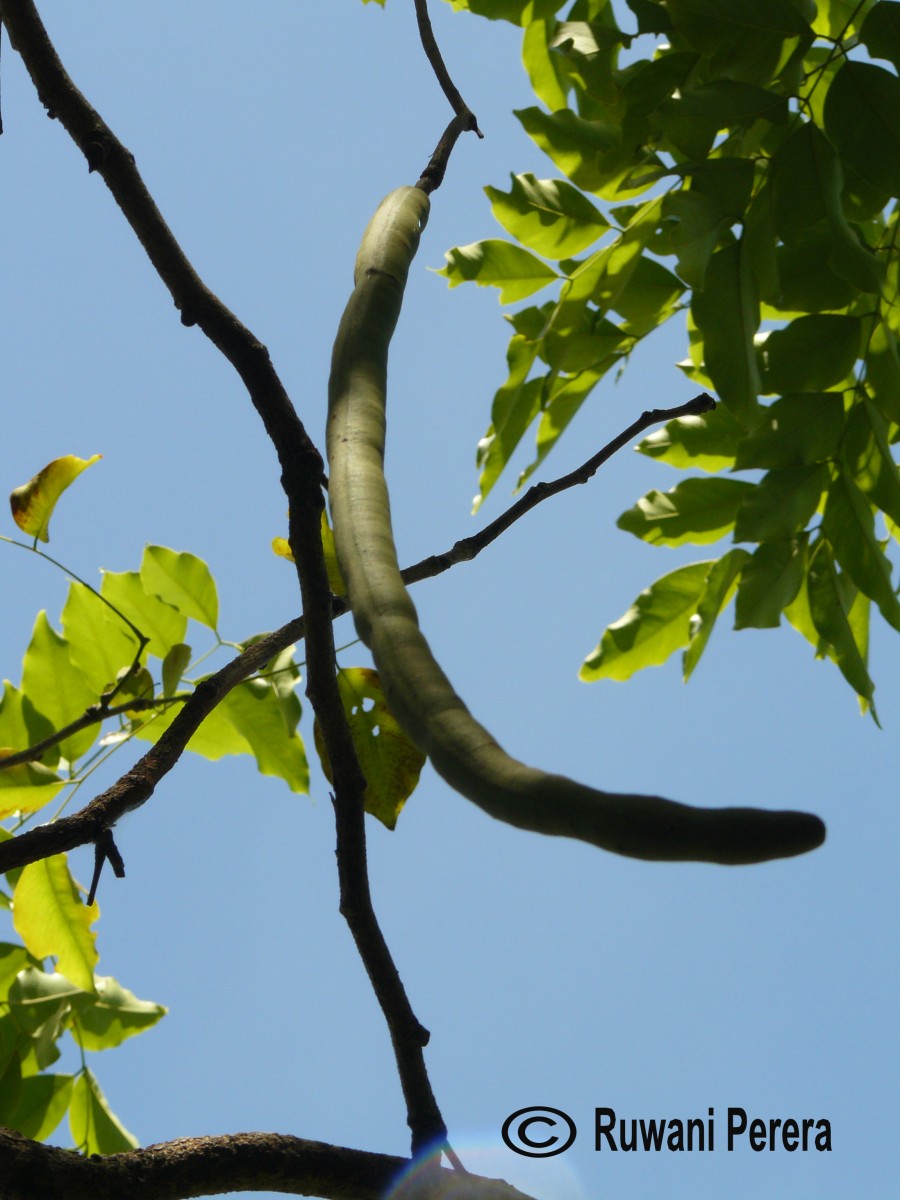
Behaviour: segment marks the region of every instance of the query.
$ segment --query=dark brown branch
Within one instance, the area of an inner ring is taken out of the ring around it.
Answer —
[[[428,163],[416,185],[427,194],[433,193],[442,183],[452,151],[461,133],[465,131],[466,127],[464,118],[460,116],[455,116],[448,125]]]
[[[305,621],[299,617],[258,641],[201,684],[157,744],[130,771],[78,813],[0,843],[0,873],[95,840],[97,830],[109,827],[122,815],[138,807],[149,798],[160,779],[174,766],[193,732],[230,689],[262,668],[272,657],[305,636]],[[513,523],[544,500],[568,488],[588,481],[605,461],[651,425],[686,415],[697,415],[715,408],[715,401],[705,393],[684,404],[673,408],[648,410],[576,470],[549,483],[539,483],[479,533],[459,540],[447,552],[433,555],[403,570],[404,581],[409,585],[437,576],[460,562],[471,561]],[[345,614],[349,609],[344,598],[331,598],[331,619]],[[32,752],[25,751],[4,761],[8,763]]]
[[[131,1196],[146,1200],[187,1200],[194,1197],[261,1190],[333,1200],[381,1200],[398,1176],[411,1165],[409,1160],[271,1133],[246,1133],[180,1139],[106,1157],[85,1155],[36,1142],[8,1130],[0,1130],[0,1196],[5,1200],[117,1200]],[[504,1182],[436,1169],[428,1191],[428,1200],[533,1200]],[[405,1193],[401,1186],[396,1200],[416,1200],[423,1193]]]
[[[478,533],[459,540],[445,553],[431,556],[402,571],[403,580],[409,585],[440,574],[459,562],[470,561],[519,519],[543,501],[571,487],[588,482],[600,467],[614,454],[651,425],[689,415],[698,415],[715,409],[716,402],[710,395],[704,393],[683,404],[669,409],[646,410],[630,425],[578,468],[554,481],[537,483],[503,513]]]
[[[168,706],[177,703],[185,703],[189,699],[190,693],[185,693],[163,698],[153,697],[134,698],[117,706],[109,707],[103,702],[89,706],[78,718],[29,747],[0,758],[0,771],[25,763],[39,761],[47,751],[81,730],[93,724],[101,723],[108,718],[132,712],[147,711]]]
[[[298,619],[259,640],[218,671],[200,683],[159,740],[129,771],[77,813],[24,832],[0,844],[0,873],[97,840],[125,814],[141,806],[152,794],[158,782],[174,767],[190,738],[205,718],[233,687],[259,670],[283,648],[304,635],[303,619]]]
[[[427,0],[415,0],[416,14],[420,38],[423,48],[438,81],[454,112],[463,122],[462,129],[476,132],[479,139],[484,136],[478,126],[476,116],[469,108],[451,79],[434,36],[427,7]]]
[[[302,617],[265,636],[203,682],[185,702],[183,708],[157,744],[130,770],[77,814],[16,836],[0,845],[0,873],[95,840],[98,832],[147,801],[161,778],[175,765],[191,735],[230,689],[262,668],[269,659],[305,636],[306,625]],[[689,415],[701,414],[715,408],[715,401],[705,393],[678,407],[648,410],[576,470],[549,483],[539,483],[480,532],[456,542],[447,552],[433,555],[403,570],[404,581],[409,585],[437,576],[460,562],[471,561],[513,523],[544,500],[568,488],[588,481],[605,461],[651,425]],[[344,598],[331,598],[331,620],[349,611]],[[31,755],[39,746],[4,761],[24,761],[21,755]],[[51,740],[73,731],[71,726]]]
[[[307,695],[319,721],[332,770],[336,801],[341,904],[389,1026],[406,1103],[414,1153],[447,1135],[430,1085],[421,1052],[425,1033],[414,1016],[372,909],[366,872],[364,809],[364,783],[338,690],[332,628],[333,612],[321,537],[324,466],[271,363],[266,349],[201,281],[151,198],[130,154],[70,80],[30,0],[3,0],[2,17],[44,104],[58,118],[85,155],[90,170],[100,173],[180,310],[183,324],[198,326],[237,370],[276,450],[290,513],[289,539],[297,571],[307,635]],[[73,817],[27,833],[6,846],[41,847],[40,857],[88,841],[97,842],[119,816],[145,801],[186,744],[163,736],[157,746],[114,786]],[[205,705],[201,698],[186,717],[187,704],[178,717],[189,721]]]
[[[117,878],[125,878],[124,862],[113,837],[112,830],[106,829],[95,843],[95,860],[91,884],[86,899],[86,904],[89,908],[94,903],[103,867],[106,861],[109,861]]]

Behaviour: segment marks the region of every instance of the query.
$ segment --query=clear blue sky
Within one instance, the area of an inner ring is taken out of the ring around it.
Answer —
[[[603,630],[655,576],[706,552],[652,550],[614,528],[615,517],[648,488],[673,486],[676,474],[626,450],[590,484],[542,506],[476,561],[415,589],[423,626],[457,688],[510,752],[603,788],[653,792],[696,803],[810,807],[829,823],[826,846],[803,859],[741,869],[637,863],[495,824],[427,771],[393,835],[370,821],[370,864],[375,903],[419,1017],[433,1032],[427,1063],[455,1144],[470,1167],[504,1175],[541,1200],[716,1197],[830,1200],[890,1194],[897,1118],[897,735],[900,712],[897,639],[876,628],[872,664],[884,732],[859,715],[848,687],[793,631],[731,633],[724,621],[687,688],[675,661],[625,684],[581,685],[576,670]],[[310,432],[321,444],[329,350],[349,290],[358,237],[381,195],[418,177],[449,115],[417,44],[410,0],[390,0],[386,13],[355,0],[134,5],[45,2],[39,6],[70,74],[130,149],[174,232],[206,281],[265,343]],[[258,1128],[400,1155],[409,1151],[403,1106],[384,1025],[337,909],[331,803],[314,762],[311,798],[297,796],[238,759],[214,764],[190,757],[117,832],[129,876],[101,885],[100,970],[172,1010],[156,1030],[92,1062],[114,1109],[143,1142]],[[223,635],[237,640],[280,624],[298,611],[294,573],[268,547],[287,525],[274,454],[235,375],[196,329],[186,330],[101,181],[39,104],[19,61],[3,46],[4,278],[0,481],[7,492],[58,454],[105,455],[68,495],[54,519],[50,550],[82,574],[136,568],[147,541],[190,550],[208,561],[220,586]],[[511,170],[556,175],[510,114],[532,101],[514,29],[457,15],[435,2],[433,18],[449,64],[487,137],[461,141],[432,210],[392,353],[388,470],[402,561],[444,549],[508,503],[512,475],[473,522],[474,452],[503,372],[507,333],[493,292],[448,288],[429,271],[451,246],[498,234],[481,186],[506,186]],[[618,384],[603,384],[548,464],[547,478],[572,468],[649,406],[680,404],[694,392],[672,363],[684,355],[682,330],[652,338]],[[2,546],[1,673],[15,680],[37,610],[58,618],[66,584],[44,564]],[[714,1153],[595,1153],[590,1132],[595,1106],[633,1118],[717,1116]],[[723,1134],[729,1105],[761,1118],[828,1118],[832,1153],[726,1151]],[[568,1111],[581,1131],[570,1152],[541,1164],[504,1152],[498,1131],[508,1113],[538,1103]],[[82,881],[91,874],[88,850],[71,855]],[[368,661],[357,645],[342,654],[344,666]],[[340,645],[354,636],[347,618],[336,628]]]

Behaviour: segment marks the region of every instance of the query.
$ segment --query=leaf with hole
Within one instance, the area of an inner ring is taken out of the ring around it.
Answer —
[[[377,672],[367,668],[342,668],[338,674],[339,691],[360,766],[366,779],[365,804],[366,811],[378,818],[388,829],[394,830],[400,812],[417,785],[425,757],[404,733],[390,712],[382,690]],[[326,778],[331,782],[333,778],[320,726],[316,721],[314,732],[315,743]]]

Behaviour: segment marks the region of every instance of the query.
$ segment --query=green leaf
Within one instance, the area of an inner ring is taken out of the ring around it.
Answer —
[[[610,355],[594,369],[581,371],[571,376],[551,376],[543,394],[547,397],[543,407],[536,437],[537,455],[520,474],[517,480],[517,489],[521,487],[545,459],[597,383],[614,364],[624,356],[620,353]]]
[[[162,546],[147,546],[144,551],[140,571],[140,578],[146,592],[172,606],[186,617],[194,619],[215,631],[218,619],[218,601],[215,583],[205,562],[189,552],[178,552]]]
[[[682,282],[661,264],[652,259],[642,256],[636,259],[635,265],[623,287],[618,290],[613,306],[615,310],[625,320],[624,331],[641,338],[671,316],[684,290]]]
[[[750,557],[747,551],[736,547],[711,565],[706,578],[706,584],[690,623],[690,641],[683,655],[683,678],[687,683],[705,649],[719,614],[730,601]]]
[[[330,588],[334,596],[345,596],[348,590],[338,563],[333,531],[328,521],[327,511],[323,508],[320,522],[323,550],[327,575]]]
[[[680,418],[667,422],[665,426],[644,438],[635,448],[638,452],[680,469],[698,468],[710,472],[716,472],[732,466],[742,444],[743,428],[724,406],[719,405],[708,413]]]
[[[803,530],[817,508],[824,490],[828,486],[829,476],[827,467],[819,464],[786,467],[768,472],[758,485],[749,487],[735,520],[734,540],[757,542],[773,541],[788,537]]]
[[[900,472],[891,452],[888,427],[878,411],[870,401],[864,399],[853,406],[848,416],[843,445],[843,460],[856,485],[886,514],[896,523],[900,525]]]
[[[95,903],[90,907],[85,905],[68,869],[64,853],[25,866],[16,885],[13,897],[13,924],[29,951],[39,960],[51,955],[56,958],[59,972],[82,991],[94,992],[93,970],[98,958],[90,926],[100,913]]]
[[[782,541],[765,542],[758,546],[748,563],[744,566],[738,586],[735,616],[735,629],[779,627],[782,610],[793,602],[804,580],[805,562],[805,540],[787,539]]]
[[[523,245],[546,258],[558,260],[576,255],[596,241],[610,228],[608,221],[580,191],[565,181],[537,179],[533,174],[512,175],[512,186],[509,194],[487,186],[485,192],[491,200],[493,215],[504,228]]]
[[[691,622],[706,586],[707,576],[714,563],[706,561],[682,567],[662,577],[642,592],[624,616],[607,628],[599,644],[586,658],[579,672],[579,678],[588,683],[602,679],[626,680],[639,670],[662,664],[677,650],[688,645],[691,634]]]
[[[528,427],[539,411],[542,379],[527,379],[537,355],[537,344],[516,333],[510,341],[507,352],[508,378],[495,395],[492,406],[492,423],[478,447],[477,462],[479,468],[480,499],[476,498],[475,510],[491,490]]]
[[[711,69],[718,74],[749,82],[766,83],[783,68],[794,50],[801,51],[813,41],[813,32],[791,0],[754,0],[751,5],[744,0],[668,0],[667,11],[677,33],[684,37],[688,44],[711,59]]]
[[[621,515],[616,523],[619,527],[650,543],[677,546],[685,543],[702,544],[717,540],[731,529],[745,496],[754,489],[752,484],[731,479],[709,478],[690,478],[664,493],[655,489],[640,499],[636,505]]]
[[[639,33],[667,33],[672,29],[671,21],[663,5],[652,0],[626,0],[627,5],[637,19]]]
[[[73,582],[70,586],[61,617],[63,629],[73,664],[82,674],[87,684],[97,696],[111,687],[123,669],[131,666],[138,648],[137,640],[120,619],[113,614],[103,602],[84,585]]]
[[[97,1154],[108,1155],[136,1148],[139,1143],[112,1112],[104,1095],[92,1071],[85,1067],[75,1080],[69,1107],[69,1121],[71,1134],[77,1148],[85,1155]]]
[[[149,640],[148,649],[150,653],[161,659],[165,658],[171,647],[183,640],[187,626],[187,618],[174,607],[146,591],[142,577],[138,572],[128,572],[116,573],[104,571],[100,594],[130,619]]]
[[[38,615],[30,643],[23,660],[22,689],[47,720],[54,731],[59,730],[79,717],[98,699],[98,694],[89,688],[82,673],[73,663],[68,642],[51,628],[45,612],[41,611]],[[58,745],[58,749],[69,763],[73,763],[91,748],[96,738],[98,726],[93,725],[71,735]]]
[[[824,103],[825,132],[836,147],[843,163],[854,170],[873,187],[895,197],[900,196],[900,78],[881,67],[859,61],[846,61],[834,78]]]
[[[829,314],[817,314],[797,318],[785,327],[760,336],[758,342],[763,371],[763,388],[767,393],[782,394],[821,391],[845,381],[852,369],[860,350],[861,323],[856,317]]]
[[[706,158],[719,132],[728,129],[748,129],[758,120],[784,124],[788,116],[788,106],[785,98],[765,88],[732,79],[716,79],[705,85],[683,91],[678,97],[662,102],[657,113],[660,124],[670,142],[689,159],[702,160]]]
[[[84,999],[91,999],[87,994],[59,972],[45,972],[38,967],[29,965],[19,972],[9,991],[10,1012],[18,1028],[30,1037],[34,1037],[45,1027],[50,1027],[54,1037],[60,1036],[67,1024],[73,1005]]]
[[[723,232],[729,227],[730,221],[715,201],[699,192],[682,190],[668,193],[664,198],[663,211],[666,221],[666,246],[677,258],[679,276],[690,286],[698,291],[703,291],[710,260]]]
[[[86,460],[72,455],[63,456],[52,461],[26,483],[13,491],[10,496],[11,511],[16,524],[27,534],[45,543],[49,542],[49,522],[60,496],[83,471],[103,457],[97,454]]]
[[[565,374],[576,373],[593,368],[606,370],[612,362],[627,356],[635,344],[635,336],[623,332],[621,328],[606,318],[594,319],[585,307],[585,327],[582,331],[573,329],[560,332],[550,326],[543,340],[543,356],[552,369]]]
[[[755,429],[741,441],[737,449],[735,463],[737,469],[759,468],[772,469],[828,461],[836,456],[844,429],[844,406],[840,393],[822,392],[790,395],[780,398],[763,410],[762,419]]]
[[[883,417],[896,424],[900,424],[900,356],[895,335],[883,322],[878,322],[873,329],[866,354],[866,388]]]
[[[559,7],[557,0],[449,0],[454,10],[467,10],[492,20],[504,20],[516,25],[526,25],[534,18],[553,16]]]
[[[26,763],[0,770],[0,819],[4,819],[16,813],[36,812],[54,799],[66,784],[53,771],[39,763]],[[1,751],[0,758],[7,756]]]
[[[597,315],[602,316],[616,307],[639,268],[645,248],[657,230],[662,219],[662,197],[656,197],[639,207],[620,236],[614,243],[592,255],[572,272],[569,285],[563,289],[560,305],[555,315],[553,325],[555,330],[561,333],[584,326],[586,302],[591,301],[597,306]]]
[[[474,281],[480,286],[493,286],[501,288],[500,301],[505,304],[525,299],[559,277],[554,270],[523,248],[498,239],[489,239],[467,246],[457,247],[446,252],[447,265],[436,272],[448,279],[450,288],[467,281]]]
[[[0,1123],[8,1126],[9,1118],[15,1110],[21,1094],[22,1084],[22,1071],[19,1057],[12,1045],[9,1052],[0,1056]],[[3,1035],[8,1027],[6,1019],[0,1017],[0,1047],[6,1040]]]
[[[615,151],[619,144],[619,132],[615,124],[598,116],[591,120],[578,116],[567,107],[550,115],[539,108],[528,108],[514,112],[526,132],[563,173],[580,189],[613,198],[624,198],[644,190],[647,185],[630,189],[618,186],[627,172],[620,161],[605,159],[606,152]]]
[[[18,973],[27,966],[35,964],[33,958],[23,946],[13,943],[0,942],[0,1002],[6,997],[9,990]]]
[[[849,37],[861,28],[868,10],[874,5],[879,4],[880,0],[816,0],[816,15],[812,23],[813,29],[819,36],[832,39]]]
[[[417,785],[426,757],[409,739],[397,723],[387,706],[377,672],[367,668],[341,668],[338,673],[338,683],[342,702],[359,762],[366,780],[365,803],[366,811],[378,818],[388,829],[393,830],[400,812]],[[316,721],[314,729],[315,743],[326,779],[333,781],[331,768],[320,727]]]
[[[526,25],[522,44],[522,59],[535,95],[552,111],[566,107],[567,89],[564,74],[559,63],[559,56],[551,52],[548,43],[556,22],[541,20],[533,20]]]
[[[77,1018],[73,1025],[73,1037],[85,1050],[94,1051],[120,1046],[125,1040],[141,1033],[155,1025],[168,1011],[163,1005],[141,1000],[110,976],[95,976],[96,998],[92,1004],[79,1006]]]
[[[900,4],[894,0],[882,0],[872,7],[862,25],[860,32],[859,39],[872,57],[889,60],[900,72]]]
[[[839,564],[860,591],[875,601],[886,620],[900,632],[900,606],[891,581],[891,566],[875,536],[873,513],[867,497],[844,473],[839,473],[830,485],[823,516],[822,527]]]
[[[255,756],[260,774],[282,778],[294,793],[307,793],[309,785],[308,765],[302,739],[285,719],[285,711],[274,688],[268,681],[257,679],[243,682],[229,692],[217,708],[223,718],[233,726]]]
[[[45,1141],[57,1127],[69,1106],[75,1077],[67,1074],[45,1074],[23,1078],[15,1106],[4,1115],[4,1124],[35,1141]]]
[[[785,242],[792,243],[813,226],[822,226],[817,243],[826,249],[821,258],[836,274],[862,290],[876,293],[880,291],[884,273],[881,263],[870,250],[862,245],[845,218],[842,205],[843,173],[834,150],[826,137],[811,121],[801,125],[783,144],[773,158],[770,174],[775,228]],[[782,274],[786,284],[790,278],[790,269],[785,269]],[[843,307],[839,301],[831,307]]]
[[[164,697],[171,697],[176,693],[185,671],[190,663],[192,655],[191,647],[184,643],[175,643],[170,648],[162,662],[162,671],[163,693]]]
[[[849,616],[851,608],[846,599],[843,583],[825,546],[821,545],[810,566],[807,578],[808,599],[811,616],[816,629],[828,648],[828,652],[860,699],[875,712],[873,700],[874,686],[868,671],[866,644],[861,645]]]
[[[705,369],[722,401],[742,424],[752,428],[759,416],[757,397],[760,390],[760,381],[754,344],[754,336],[759,324],[759,304],[755,282],[742,254],[741,243],[735,243],[719,250],[713,255],[707,268],[703,291],[693,293],[692,312],[703,339]]]

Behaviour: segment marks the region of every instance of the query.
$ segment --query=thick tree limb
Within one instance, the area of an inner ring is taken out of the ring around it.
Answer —
[[[89,1156],[32,1141],[13,1131],[0,1129],[0,1200],[121,1200],[125,1197],[138,1197],[142,1200],[187,1200],[194,1197],[260,1190],[335,1200],[382,1200],[399,1175],[410,1166],[409,1160],[270,1133],[247,1133],[180,1139],[106,1157]],[[428,1200],[532,1200],[502,1181],[442,1170],[429,1177]],[[400,1191],[396,1200],[424,1200],[423,1192]]]

